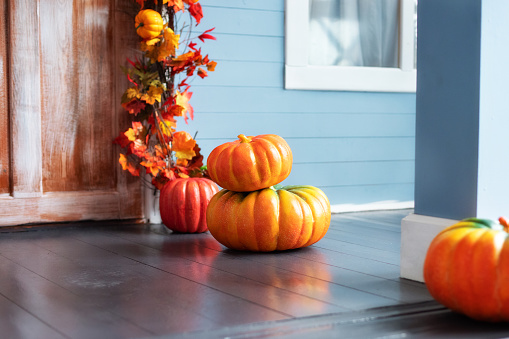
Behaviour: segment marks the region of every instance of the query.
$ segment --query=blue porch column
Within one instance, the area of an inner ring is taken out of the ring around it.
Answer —
[[[505,213],[509,215],[509,22],[509,1],[501,0],[425,0],[418,3],[418,38],[417,61],[415,206],[415,213],[402,221],[401,277],[422,281],[422,268],[425,255],[430,242],[439,231],[457,221],[467,217],[478,217],[496,219]]]

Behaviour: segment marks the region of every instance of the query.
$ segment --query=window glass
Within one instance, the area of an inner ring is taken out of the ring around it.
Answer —
[[[311,0],[309,11],[309,65],[377,67],[398,67],[399,41],[399,0]]]

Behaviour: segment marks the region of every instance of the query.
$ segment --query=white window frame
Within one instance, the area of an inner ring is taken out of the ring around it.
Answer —
[[[310,0],[285,0],[285,89],[312,90],[363,91],[378,92],[416,92],[416,71],[414,67],[414,0],[400,0],[400,35],[399,68],[371,67],[331,66],[317,66],[308,64],[309,12]]]

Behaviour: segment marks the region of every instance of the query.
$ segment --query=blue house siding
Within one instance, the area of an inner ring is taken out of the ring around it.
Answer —
[[[219,64],[208,78],[195,80],[192,84],[193,95],[191,102],[195,110],[195,119],[186,125],[182,122],[178,125],[192,134],[198,131],[197,140],[205,156],[219,144],[236,139],[238,134],[254,135],[271,133],[280,135],[286,139],[293,151],[294,161],[292,172],[284,184],[307,184],[319,187],[328,195],[332,205],[362,205],[387,201],[404,202],[413,201],[414,185],[415,94],[284,90],[284,0],[208,0],[202,2],[205,17],[199,27],[202,31],[216,26],[214,33],[218,41],[207,40],[201,49]]]

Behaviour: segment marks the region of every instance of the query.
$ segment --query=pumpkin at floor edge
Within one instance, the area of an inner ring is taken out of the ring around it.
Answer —
[[[507,222],[503,218],[499,219],[500,223],[485,219],[469,218],[461,221],[443,230],[432,240],[426,255],[423,271],[425,283],[431,295],[439,302],[454,311],[464,314],[473,319],[492,322],[509,321],[509,288],[507,288],[509,281],[509,238]]]
[[[276,189],[272,187],[252,192],[236,192],[223,189],[212,198],[207,209],[207,222],[210,233],[216,240],[225,246],[232,249],[262,252],[279,251],[310,246],[323,238],[329,228],[331,217],[330,203],[324,192],[314,186],[287,186]]]
[[[185,233],[202,233],[207,231],[206,214],[206,210],[209,202],[213,195],[220,190],[214,182],[206,178],[178,178],[167,183],[161,190],[159,200],[159,206],[162,223],[169,229],[176,232]]]

